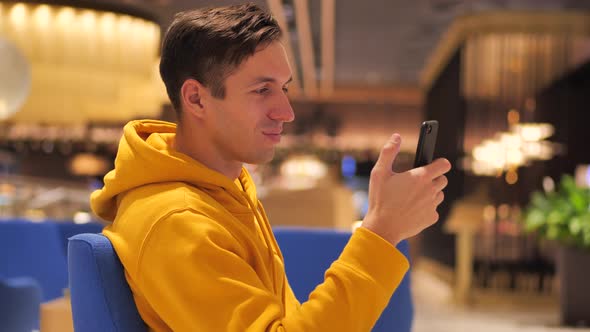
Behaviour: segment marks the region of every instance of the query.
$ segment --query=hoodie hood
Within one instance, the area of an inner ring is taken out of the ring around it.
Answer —
[[[135,188],[151,184],[170,182],[184,182],[208,191],[225,191],[235,199],[241,205],[248,206],[248,199],[252,202],[257,202],[255,186],[245,167],[235,182],[224,175],[209,168],[188,156],[175,150],[174,145],[176,125],[168,122],[153,120],[139,120],[132,121],[125,125],[115,161],[115,168],[104,177],[104,187],[92,193],[91,198],[91,207],[95,214],[104,220],[113,221],[117,213],[117,196]],[[248,197],[244,197],[244,192],[237,186],[241,184]]]

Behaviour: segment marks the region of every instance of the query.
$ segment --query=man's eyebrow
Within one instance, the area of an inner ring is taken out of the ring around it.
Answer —
[[[276,83],[277,81],[276,79],[271,77],[261,76],[262,77],[258,77],[252,81],[251,85],[255,85],[257,84],[270,82],[271,83]],[[289,83],[293,80],[293,79],[292,75],[284,84],[285,85]]]

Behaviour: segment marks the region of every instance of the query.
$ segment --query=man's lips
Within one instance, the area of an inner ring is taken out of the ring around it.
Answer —
[[[268,135],[281,135],[283,131],[282,125],[281,127],[274,128],[270,128],[266,130],[262,130],[263,134]]]
[[[275,143],[276,143],[280,142],[281,138],[282,131],[272,131],[268,132],[263,132],[264,135]]]

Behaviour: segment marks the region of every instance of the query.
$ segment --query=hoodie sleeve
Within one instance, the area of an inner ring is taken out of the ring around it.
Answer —
[[[256,272],[246,259],[248,250],[224,228],[214,221],[188,211],[174,213],[159,221],[145,240],[139,260],[137,275],[138,286],[147,301],[171,330],[176,331],[340,331],[369,331],[387,304],[391,295],[401,281],[409,266],[407,260],[397,249],[377,235],[363,228],[357,229],[340,256],[325,273],[325,281],[311,293],[308,301],[298,306],[288,306],[285,313],[281,299],[265,286]]]

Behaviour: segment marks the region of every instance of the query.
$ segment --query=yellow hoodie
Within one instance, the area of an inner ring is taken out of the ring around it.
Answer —
[[[91,199],[92,208],[99,217],[112,222],[103,232],[110,240],[122,262],[140,314],[152,331],[339,331],[370,331],[409,267],[406,258],[385,240],[364,228],[356,230],[340,257],[325,273],[325,281],[311,293],[307,302],[299,304],[286,280],[283,259],[261,204],[257,199],[255,187],[247,171],[243,169],[239,178],[234,181],[173,149],[176,129],[174,124],[159,121],[146,120],[131,122],[125,126],[114,169],[106,175],[104,188],[93,193]]]

